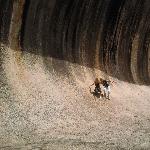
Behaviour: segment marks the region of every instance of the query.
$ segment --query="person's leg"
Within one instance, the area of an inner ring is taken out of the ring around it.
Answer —
[[[108,86],[107,91],[109,101],[110,99],[110,86]]]
[[[98,87],[99,95],[100,100],[101,98],[102,92],[100,87]]]
[[[109,95],[109,90],[107,93],[108,100],[110,100]]]
[[[98,87],[98,90],[101,94],[101,90],[100,87]]]
[[[96,93],[97,92],[97,88],[95,86],[94,92]]]
[[[106,98],[106,87],[104,87],[104,98]]]

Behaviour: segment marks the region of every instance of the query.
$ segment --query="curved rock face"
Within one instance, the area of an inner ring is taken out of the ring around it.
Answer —
[[[0,0],[0,7],[2,11],[0,15],[1,21],[0,25],[1,29],[1,40],[4,44],[9,42],[11,48],[11,40],[13,44],[16,39],[16,45],[20,45],[23,51],[27,51],[36,54],[53,57],[59,59],[68,61],[93,68],[97,68],[105,72],[110,75],[125,81],[141,84],[150,84],[150,18],[150,0],[74,0],[30,0],[20,1],[6,0]],[[15,29],[17,28],[15,35],[13,37],[13,22],[18,23],[18,26],[15,25]]]
[[[82,149],[98,150],[109,149],[150,149],[150,86],[144,86],[150,84],[150,1],[148,0],[0,0],[0,86],[0,149],[62,149]],[[110,101],[104,97],[104,89],[101,85],[102,95],[94,93],[94,85],[90,86],[96,77],[106,78],[114,82],[111,85]]]

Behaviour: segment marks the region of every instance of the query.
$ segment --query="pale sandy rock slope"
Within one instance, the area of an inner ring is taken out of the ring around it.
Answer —
[[[1,54],[0,93],[0,149],[3,150],[19,149],[23,150],[34,149],[67,150],[81,149],[82,150],[101,150],[108,149],[112,150],[129,149],[141,149],[150,150],[150,87],[146,86],[130,84],[104,75],[102,72],[67,62],[50,58],[43,58],[37,55],[17,52],[3,46],[1,48]],[[99,77],[108,78],[115,81],[115,82],[111,88],[111,100],[100,99],[93,96],[89,90],[89,85],[92,84],[95,77]],[[57,69],[57,65],[65,64],[68,69],[67,73],[61,68]]]

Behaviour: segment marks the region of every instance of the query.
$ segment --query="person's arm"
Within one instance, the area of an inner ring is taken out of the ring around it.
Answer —
[[[110,80],[105,80],[109,83],[112,83],[112,81]]]
[[[94,83],[91,85],[90,86],[94,85]]]
[[[114,82],[115,84],[115,81],[108,80],[107,82],[112,85],[113,85]]]

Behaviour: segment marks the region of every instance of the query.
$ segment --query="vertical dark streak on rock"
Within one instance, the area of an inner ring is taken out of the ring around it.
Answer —
[[[6,44],[8,44],[8,41],[9,31],[11,19],[13,8],[13,0],[0,0],[0,41]]]
[[[139,45],[138,58],[138,75],[140,80],[142,84],[146,84],[149,79],[148,64],[149,66],[148,61],[149,63],[148,58],[149,60],[148,56],[148,52],[150,43],[150,20],[149,22],[150,14],[150,8],[149,11],[148,11],[146,16],[145,14],[145,19],[143,21],[143,25],[140,32],[140,41]]]
[[[26,0],[24,6],[23,14],[22,19],[21,31],[20,35],[21,33],[20,38],[20,44],[23,49],[24,49],[24,38],[25,34],[26,22],[29,9],[30,1],[31,0]]]

